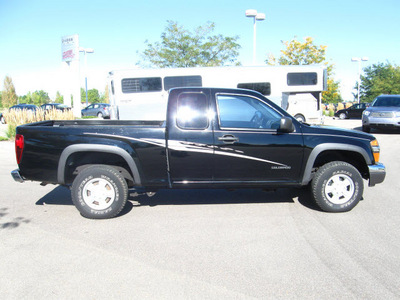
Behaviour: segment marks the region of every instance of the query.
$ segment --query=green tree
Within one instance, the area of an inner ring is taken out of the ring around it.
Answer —
[[[161,35],[161,41],[153,43],[146,42],[147,49],[141,55],[145,63],[139,62],[138,65],[164,68],[173,67],[187,67],[210,66],[222,66],[227,64],[234,65],[239,65],[237,58],[239,54],[238,50],[241,48],[237,41],[240,37],[225,37],[222,35],[211,35],[215,28],[215,24],[211,22],[197,28],[192,32],[183,28],[173,21],[167,21],[167,25],[164,32]]]
[[[12,81],[12,78],[8,76],[6,76],[4,80],[4,89],[2,92],[2,103],[3,107],[9,108],[10,107],[16,104],[17,104],[17,100],[18,98],[16,94],[14,85]]]
[[[55,101],[55,103],[64,103],[64,97],[59,93],[61,92],[57,91]]]
[[[42,90],[37,91],[33,92],[32,95],[32,104],[39,106],[46,103],[50,102],[50,98],[48,95],[48,93]]]
[[[100,103],[101,101],[100,95],[98,90],[96,89],[92,89],[88,90],[88,103],[92,104],[93,103]],[[86,94],[85,89],[81,88],[81,100],[84,102],[86,102]]]
[[[327,83],[328,85],[327,90],[322,92],[322,98],[324,102],[335,103],[341,101],[341,96],[339,90],[339,82],[333,79],[333,64],[330,64],[326,59],[326,52],[327,46],[321,45],[318,46],[314,44],[313,38],[309,37],[305,37],[304,42],[299,41],[295,38],[290,41],[281,41],[285,48],[281,52],[280,58],[276,59],[271,53],[265,62],[270,65],[300,65],[323,64],[327,67],[328,77]]]
[[[382,94],[400,94],[400,67],[392,64],[388,62],[387,64],[382,63],[374,64],[363,69],[364,73],[361,77],[360,94],[360,101],[365,102],[371,102],[378,96]],[[356,99],[358,95],[354,95]]]
[[[18,97],[19,101],[19,103],[33,104],[39,106],[46,103],[50,102],[50,98],[48,95],[48,93],[42,90],[37,91],[33,92],[34,93],[28,92],[26,95]]]
[[[105,87],[104,94],[101,95],[100,99],[102,103],[109,103],[109,90],[108,83]]]

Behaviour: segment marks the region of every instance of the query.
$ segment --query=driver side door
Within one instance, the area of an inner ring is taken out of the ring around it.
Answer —
[[[216,94],[216,101],[218,114],[214,134],[214,168],[213,172],[215,181],[249,183],[250,185],[265,184],[269,182],[279,182],[286,183],[299,181],[303,155],[303,139],[299,128],[295,128],[293,133],[281,133],[277,130],[283,115],[266,102],[252,96],[235,94]]]

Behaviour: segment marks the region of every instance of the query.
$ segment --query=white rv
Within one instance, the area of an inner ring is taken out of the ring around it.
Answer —
[[[297,119],[304,122],[319,122],[322,116],[321,99],[321,92],[326,90],[327,80],[326,66],[309,65],[307,66],[273,66],[251,67],[209,67],[187,68],[143,69],[120,70],[109,72],[110,102],[112,109],[112,118],[127,120],[165,120],[168,95],[169,89],[177,87],[211,87],[251,89],[259,92],[286,110]]]

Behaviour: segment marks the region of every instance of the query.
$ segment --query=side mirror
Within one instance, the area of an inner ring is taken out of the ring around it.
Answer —
[[[282,117],[280,121],[280,125],[278,129],[278,132],[283,133],[289,133],[294,131],[294,126],[291,118],[289,117]]]

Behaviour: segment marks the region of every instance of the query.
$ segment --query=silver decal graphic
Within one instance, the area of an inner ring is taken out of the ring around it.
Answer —
[[[210,145],[199,143],[183,141],[173,140],[168,140],[168,148],[172,150],[212,154],[224,156],[227,156],[256,161],[267,163],[275,165],[270,169],[291,169],[291,167],[277,162],[272,161],[250,156],[244,155],[242,151],[224,147],[220,149],[218,146]],[[83,133],[89,135],[98,135],[103,136],[118,137],[123,139],[127,139],[150,144],[161,147],[166,147],[166,142],[162,139],[155,139],[137,138],[122,136],[106,134],[94,133]]]

